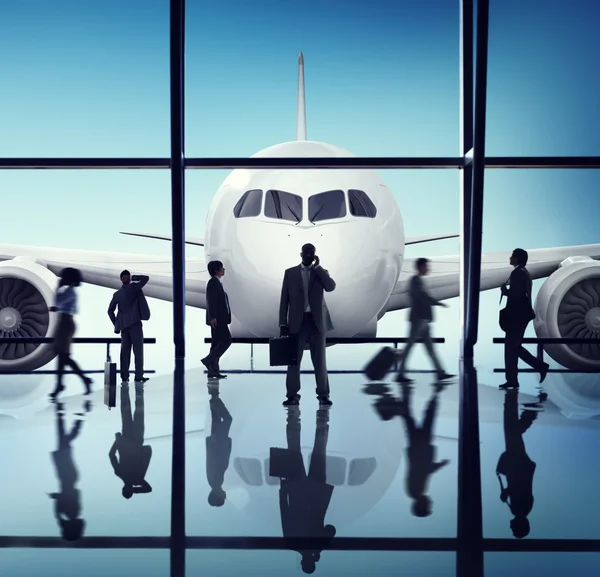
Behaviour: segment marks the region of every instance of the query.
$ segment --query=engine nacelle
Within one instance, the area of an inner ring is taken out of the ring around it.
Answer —
[[[0,262],[0,337],[52,337],[57,324],[57,315],[48,311],[48,307],[52,304],[57,283],[57,277],[45,267],[30,259],[18,257],[12,260]],[[32,371],[47,364],[56,356],[52,344],[14,344],[0,343],[0,370]]]
[[[546,279],[537,296],[535,304],[536,318],[533,325],[539,338],[600,338],[600,262],[587,257],[570,257],[562,262],[559,269]],[[545,345],[545,350],[556,362],[569,369],[586,372],[600,372],[600,344],[561,344],[559,345]]]

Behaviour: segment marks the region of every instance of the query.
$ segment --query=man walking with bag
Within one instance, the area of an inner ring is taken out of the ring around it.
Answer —
[[[510,263],[514,268],[508,281],[501,286],[501,300],[503,296],[507,297],[506,307],[500,311],[500,327],[506,333],[505,344],[505,366],[506,382],[498,387],[502,389],[508,389],[519,388],[518,375],[518,359],[521,359],[537,371],[540,375],[540,384],[544,380],[550,366],[534,356],[521,345],[528,325],[536,317],[532,304],[532,278],[526,268],[529,254],[523,249],[517,248],[513,252],[510,258]]]
[[[150,312],[148,304],[142,290],[149,280],[147,275],[131,275],[128,270],[124,270],[120,276],[122,287],[114,294],[108,309],[108,315],[114,326],[115,333],[121,335],[120,374],[123,382],[129,382],[129,370],[132,349],[135,356],[135,381],[141,383],[145,382],[149,379],[144,377],[143,336],[142,321],[149,320]],[[118,306],[118,313],[114,314]]]

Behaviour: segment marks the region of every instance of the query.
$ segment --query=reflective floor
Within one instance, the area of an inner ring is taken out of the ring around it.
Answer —
[[[457,528],[458,382],[439,387],[425,374],[415,374],[415,385],[403,388],[395,383],[366,385],[361,375],[330,375],[333,407],[318,408],[311,375],[304,375],[300,408],[283,408],[284,375],[232,375],[218,384],[209,384],[202,370],[186,371],[186,531],[192,542],[199,537],[285,537],[287,550],[194,550],[194,543],[186,556],[186,574],[297,575],[315,570],[322,575],[363,575],[370,570],[382,575],[455,575],[456,552],[329,551],[336,538],[455,538]],[[0,448],[4,463],[0,484],[4,500],[0,543],[28,545],[27,537],[52,538],[41,549],[4,548],[1,561],[10,575],[76,575],[87,565],[86,575],[115,574],[171,575],[168,539],[153,541],[155,549],[102,549],[98,541],[88,550],[90,538],[133,537],[168,538],[171,529],[172,374],[153,378],[143,387],[118,387],[115,409],[105,407],[103,388],[84,398],[79,382],[69,376],[65,395],[57,405],[47,401],[53,376],[0,376]],[[549,375],[541,391],[530,376],[519,393],[499,392],[492,377],[479,384],[481,459],[484,537],[495,539],[600,539],[600,518],[598,446],[600,442],[600,422],[595,415],[595,389],[588,383]],[[592,574],[600,561],[600,553],[488,553],[485,557],[485,575]],[[316,550],[304,551],[300,538],[318,538]],[[66,540],[73,541],[77,549],[51,549]]]

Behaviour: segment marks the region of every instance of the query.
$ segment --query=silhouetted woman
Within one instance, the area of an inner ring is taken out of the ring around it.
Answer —
[[[74,316],[77,312],[77,295],[75,289],[83,282],[81,273],[77,268],[64,268],[61,273],[59,285],[56,293],[54,306],[49,308],[50,312],[59,312],[59,320],[54,339],[54,347],[58,356],[57,384],[55,390],[49,395],[54,400],[64,389],[62,382],[65,366],[69,365],[78,376],[83,380],[85,387],[85,394],[90,394],[92,380],[84,375],[80,368],[70,355],[70,345],[76,329]]]
[[[71,443],[79,434],[83,423],[81,419],[76,420],[70,433],[66,433],[64,421],[64,408],[61,402],[56,405],[56,418],[58,442],[57,450],[52,453],[52,458],[54,462],[56,472],[60,485],[60,493],[50,493],[49,497],[54,500],[54,514],[61,529],[62,537],[68,541],[76,541],[82,537],[86,521],[80,518],[81,510],[81,497],[80,492],[76,487],[79,475],[73,459]]]

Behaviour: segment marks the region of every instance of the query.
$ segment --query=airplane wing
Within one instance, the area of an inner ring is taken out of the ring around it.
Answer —
[[[155,239],[159,240],[172,241],[172,235],[166,235],[150,233],[121,232],[120,234],[138,237]],[[185,237],[185,243],[191,245],[200,246],[204,246],[205,242],[204,238],[192,237]]]
[[[144,294],[149,297],[172,302],[172,262],[169,258],[147,255],[53,248],[0,244],[0,262],[16,259],[15,264],[32,260],[44,266],[57,276],[63,268],[71,266],[81,270],[85,283],[116,290],[121,287],[120,274],[122,270],[127,269],[133,274],[146,274],[151,278],[144,288]],[[205,308],[205,286],[209,277],[203,260],[186,260],[186,304],[198,308]]]
[[[430,273],[424,280],[426,288],[433,298],[442,300],[459,297],[460,275],[460,255],[430,257]],[[529,257],[527,267],[533,279],[546,278],[559,268],[560,263],[567,258],[575,256],[588,256],[596,260],[600,260],[600,244],[541,249],[534,249],[528,250]],[[482,265],[480,290],[484,291],[500,287],[503,283],[507,281],[513,269],[509,262],[511,252],[486,253],[482,254]],[[410,307],[409,292],[409,278],[415,273],[414,266],[415,259],[404,259],[401,274],[385,308],[385,313]]]

